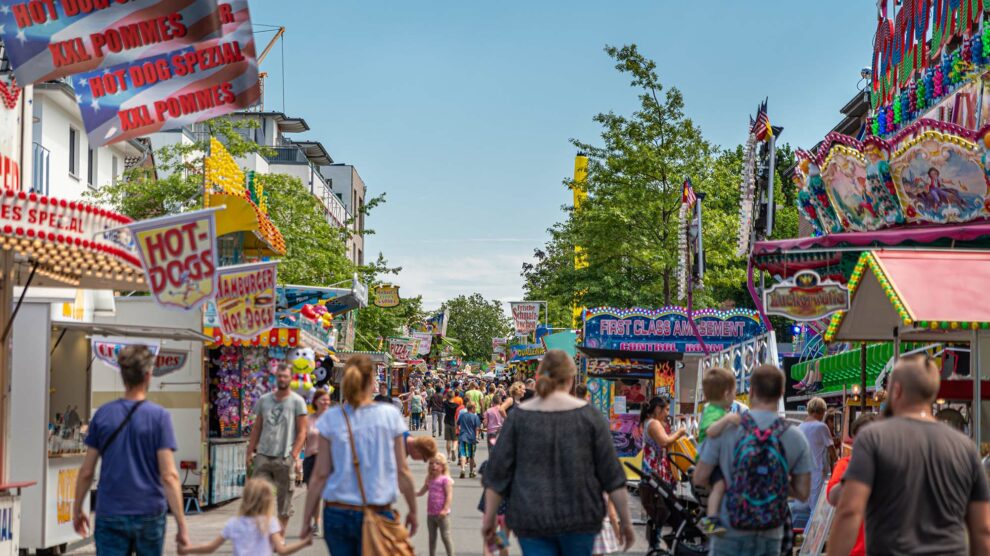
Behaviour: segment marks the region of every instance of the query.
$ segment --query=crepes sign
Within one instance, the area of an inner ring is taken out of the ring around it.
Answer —
[[[158,342],[145,339],[127,338],[93,338],[91,344],[93,356],[113,369],[120,370],[117,357],[122,348],[132,345],[142,345],[148,348],[155,356],[155,364],[152,371],[154,377],[166,376],[184,367],[188,360],[189,352],[184,350],[168,349],[161,348]]]

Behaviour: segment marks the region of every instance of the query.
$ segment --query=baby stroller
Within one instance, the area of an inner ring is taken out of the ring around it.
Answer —
[[[699,526],[699,519],[704,516],[703,493],[692,489],[686,496],[676,494],[676,487],[663,481],[654,473],[647,474],[626,462],[626,466],[642,479],[639,489],[640,500],[648,516],[646,532],[650,546],[647,556],[705,556],[708,552],[708,539]],[[687,456],[677,453],[668,453],[668,460],[675,457],[687,459],[693,467],[694,461]],[[684,473],[687,483],[690,484],[690,474]]]

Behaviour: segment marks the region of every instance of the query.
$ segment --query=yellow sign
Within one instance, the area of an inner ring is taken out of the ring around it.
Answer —
[[[374,305],[379,307],[386,308],[397,307],[400,303],[399,290],[399,286],[389,285],[375,287]]]
[[[236,162],[223,145],[214,137],[210,137],[210,154],[204,160],[206,187],[207,192],[223,193],[241,196],[245,195],[244,178],[244,173]]]
[[[57,476],[57,498],[56,503],[58,524],[70,523],[72,519],[72,509],[75,497],[75,486],[80,468],[60,469]]]
[[[232,338],[243,340],[252,340],[259,334],[272,328],[275,322],[276,296],[276,271],[277,261],[226,267],[219,269],[216,299],[217,316],[224,334]]]

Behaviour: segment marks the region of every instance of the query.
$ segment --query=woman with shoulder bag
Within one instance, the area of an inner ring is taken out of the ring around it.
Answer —
[[[309,536],[309,526],[322,498],[325,541],[331,556],[388,555],[413,555],[408,538],[415,533],[418,524],[414,483],[406,459],[404,435],[407,428],[399,411],[393,405],[373,403],[378,381],[374,365],[368,356],[356,355],[347,360],[342,387],[345,403],[326,412],[316,424],[320,434],[318,453],[307,495],[301,537]],[[398,512],[392,509],[400,491],[409,508],[405,523],[409,532],[398,522]]]

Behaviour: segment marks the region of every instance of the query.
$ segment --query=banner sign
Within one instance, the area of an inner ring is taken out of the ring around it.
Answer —
[[[156,363],[153,372],[153,376],[158,377],[167,375],[182,368],[188,360],[189,352],[184,350],[160,349],[156,358]]]
[[[161,131],[180,128],[254,105],[260,100],[260,87],[251,22],[246,0],[227,0],[220,3],[216,11],[222,25],[222,35],[181,49],[154,53],[144,57],[129,56],[116,65],[106,68],[88,69],[72,78],[90,145],[104,145]]]
[[[509,347],[510,361],[528,361],[540,359],[545,354],[546,350],[542,344],[521,344],[519,345],[514,345]]]
[[[389,350],[390,355],[397,361],[406,361],[414,358],[418,349],[419,340],[408,338],[388,338]]]
[[[505,353],[507,342],[506,338],[492,338],[492,345],[493,353],[497,354],[501,354]]]
[[[417,355],[427,355],[431,352],[433,336],[430,333],[415,331],[410,335],[419,342],[418,346]]]
[[[795,274],[793,278],[778,283],[765,290],[763,294],[764,307],[767,314],[781,315],[797,321],[808,321],[817,320],[841,310],[848,310],[850,306],[850,294],[847,287],[835,281],[822,279],[818,273],[812,270],[804,270]]]
[[[378,307],[385,308],[397,307],[400,303],[399,290],[399,286],[389,285],[383,285],[375,288],[374,291],[374,300],[373,304]]]
[[[20,165],[22,132],[23,128],[21,124],[22,104],[24,100],[23,90],[11,79],[0,78],[0,134],[0,183],[3,191],[15,193],[21,191],[21,178]],[[41,172],[43,168],[37,168],[34,172]]]
[[[92,355],[109,366],[119,370],[119,366],[117,362],[117,358],[119,351],[125,347],[133,345],[139,345],[146,346],[155,356],[160,350],[160,342],[156,340],[145,339],[141,338],[107,337],[100,338],[94,336],[91,341]]]
[[[522,335],[532,334],[536,329],[540,314],[541,302],[510,302],[510,306],[514,321],[516,333]]]
[[[687,317],[686,309],[679,307],[667,307],[659,310],[600,308],[590,310],[585,314],[584,331],[584,347],[627,351],[688,353],[704,352]],[[765,332],[760,318],[754,310],[736,309],[725,311],[705,309],[693,312],[693,319],[700,334],[709,350],[720,350],[754,337]]]
[[[653,378],[655,370],[655,361],[647,359],[609,358],[593,358],[588,360],[587,369],[587,376],[592,377],[617,378]]]
[[[93,356],[109,366],[119,371],[119,366],[117,362],[117,356],[120,350],[129,345],[144,345],[156,356],[155,365],[152,372],[154,377],[165,376],[182,368],[188,360],[189,352],[184,350],[166,349],[161,349],[158,342],[144,339],[126,338],[93,338],[91,343]]]
[[[214,295],[216,283],[217,254],[216,243],[215,208],[196,211],[135,222],[127,225],[134,237],[146,276],[150,291],[160,305],[188,311],[196,308]]]
[[[128,2],[104,0],[17,0],[4,5],[0,11],[0,27],[7,56],[13,66],[17,81],[23,85],[59,78],[85,71],[100,70],[131,60],[160,54],[219,35],[221,30],[220,15],[216,0],[205,0],[193,2],[172,0],[133,0]]]
[[[217,272],[217,291],[215,301],[218,319],[224,334],[234,339],[251,340],[261,333],[272,328],[275,322],[277,267],[278,262],[269,262],[221,267]]]
[[[445,312],[439,312],[428,319],[419,326],[419,330],[434,335],[446,336],[447,326],[447,316]]]

